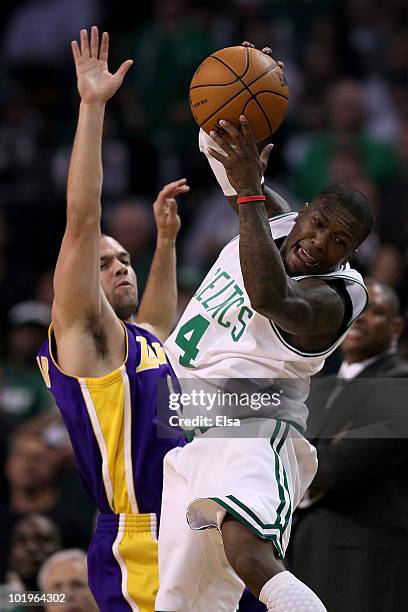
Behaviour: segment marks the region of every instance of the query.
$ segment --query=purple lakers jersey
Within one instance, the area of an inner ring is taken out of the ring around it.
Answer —
[[[83,483],[102,513],[160,513],[162,485],[163,457],[170,449],[184,443],[172,430],[170,437],[163,437],[163,430],[160,426],[159,417],[166,424],[168,405],[168,395],[178,388],[177,380],[166,358],[162,345],[151,333],[133,324],[124,324],[126,335],[126,356],[123,366],[100,378],[81,378],[68,375],[62,371],[57,362],[54,338],[51,325],[48,340],[41,348],[37,360],[47,386],[53,394],[69,434]]]

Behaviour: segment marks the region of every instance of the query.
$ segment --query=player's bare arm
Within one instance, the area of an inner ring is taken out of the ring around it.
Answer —
[[[245,287],[255,310],[275,323],[289,334],[299,336],[327,336],[327,341],[338,332],[344,317],[344,301],[337,291],[318,279],[307,279],[301,282],[294,281],[287,275],[281,255],[271,235],[266,209],[263,201],[239,204],[240,228],[240,261]],[[230,183],[236,189],[238,196],[253,196],[261,193],[262,162],[254,141],[249,122],[242,115],[241,120],[241,132],[225,121],[222,126],[234,143],[234,147],[227,143],[221,134],[213,132],[211,136],[223,150],[224,155],[210,148],[210,153],[225,166]]]
[[[76,70],[78,90],[81,98],[77,129],[69,168],[67,194],[67,223],[54,277],[53,321],[60,366],[70,374],[84,376],[100,376],[119,366],[124,354],[124,332],[122,326],[103,294],[100,284],[100,230],[102,175],[102,158],[101,153],[103,122],[106,103],[120,86],[126,73],[132,64],[131,60],[125,61],[113,75],[108,69],[108,35],[105,31],[99,41],[98,29],[93,26],[89,40],[87,30],[81,30],[79,43],[72,41],[72,52]]]
[[[287,201],[280,195],[265,184],[262,184],[262,192],[266,197],[265,206],[267,213],[268,218],[272,218],[279,215],[292,211]],[[239,215],[237,200],[237,196],[227,196],[228,203],[233,210]]]
[[[186,193],[190,190],[185,179],[180,179],[165,186],[159,193],[153,207],[157,231],[156,249],[150,270],[147,283],[139,309],[137,319],[138,325],[147,328],[163,342],[169,336],[173,323],[177,305],[176,260],[176,238],[180,228],[180,218],[177,211],[177,203],[175,198],[180,194]]]

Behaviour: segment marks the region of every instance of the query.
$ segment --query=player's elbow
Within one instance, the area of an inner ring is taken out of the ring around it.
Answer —
[[[308,308],[304,309],[300,308],[290,300],[282,300],[281,304],[274,302],[272,307],[270,304],[269,307],[265,306],[259,310],[257,312],[274,322],[279,328],[288,333],[294,335],[312,334],[316,332],[315,327],[315,319],[313,313]]]
[[[259,314],[268,318],[270,318],[270,312],[271,310],[270,305],[271,303],[268,298],[264,293],[257,292],[253,292],[252,295],[248,293],[250,301],[251,307]]]

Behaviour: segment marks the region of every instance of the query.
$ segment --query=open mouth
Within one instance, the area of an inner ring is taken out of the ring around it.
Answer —
[[[295,253],[298,259],[300,259],[306,266],[311,267],[315,267],[319,265],[319,260],[308,252],[307,250],[299,245],[298,244],[295,248]]]
[[[126,281],[124,281],[122,282],[116,286],[117,288],[120,287],[130,287],[132,286],[130,282]]]

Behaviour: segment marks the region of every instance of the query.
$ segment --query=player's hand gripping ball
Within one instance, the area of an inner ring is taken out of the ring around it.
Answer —
[[[202,62],[195,73],[190,86],[190,106],[197,124],[207,133],[216,128],[219,119],[227,120],[236,127],[240,128],[239,115],[245,115],[250,122],[256,142],[264,140],[274,133],[284,119],[288,105],[289,90],[283,70],[271,56],[249,46],[234,46],[217,51]]]

